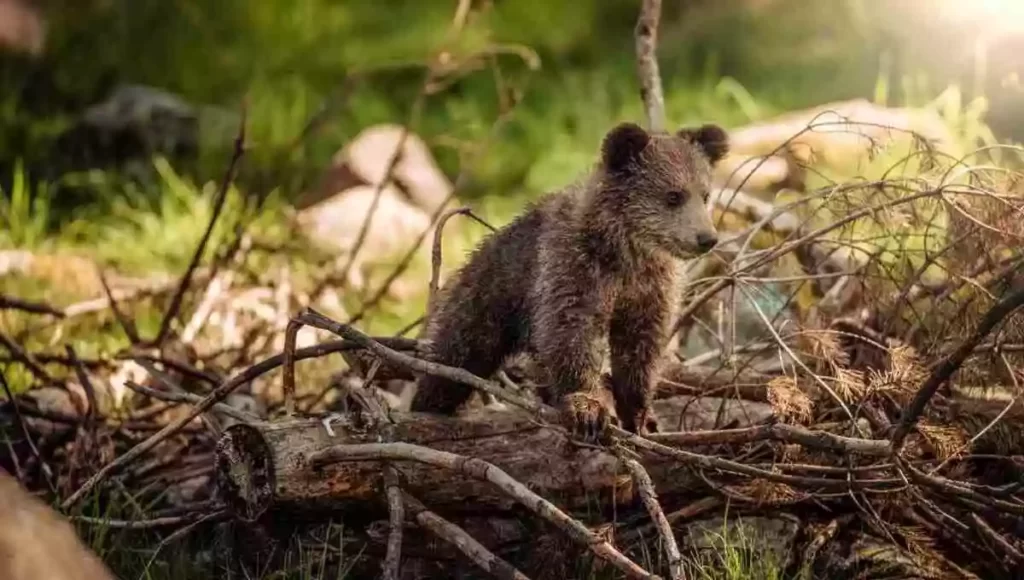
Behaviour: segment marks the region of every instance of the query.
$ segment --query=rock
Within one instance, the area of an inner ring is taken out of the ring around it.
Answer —
[[[76,124],[59,136],[56,145],[56,154],[67,171],[117,167],[132,173],[148,175],[150,170],[150,160],[153,155],[163,155],[175,160],[196,158],[199,146],[199,111],[173,94],[154,88],[138,85],[126,85],[116,88],[106,100],[86,109]]]
[[[402,143],[403,127],[395,124],[380,124],[365,129],[335,155],[316,188],[305,194],[298,204],[296,222],[303,234],[325,249],[338,255],[338,267],[343,266],[355,245],[379,185],[383,183],[378,204],[358,256],[349,273],[349,287],[358,289],[368,287],[367,274],[370,266],[404,255],[426,231],[415,259],[428,265],[433,234],[432,217],[441,207],[454,206],[453,200],[444,203],[452,193],[453,186],[434,160],[425,142],[414,133],[408,133]],[[410,283],[400,278],[391,285],[389,294],[399,299],[408,299],[425,289],[423,282]],[[387,180],[389,163],[401,141],[402,145],[399,159]]]
[[[44,414],[57,415],[67,417],[79,417],[86,408],[86,402],[84,398],[78,400],[70,391],[57,387],[48,386],[32,388],[20,396],[28,400],[30,405]],[[41,436],[49,436],[68,431],[73,426],[64,422],[52,421],[50,419],[34,417],[30,414],[26,414],[24,418],[28,428]]]
[[[102,561],[82,544],[74,529],[64,518],[27,492],[15,479],[0,470],[0,578],[15,580],[43,579],[56,580],[113,580],[113,575],[107,570]]]
[[[720,188],[735,189],[741,188],[744,192],[772,194],[758,197],[762,198],[774,198],[774,191],[787,182],[790,177],[790,165],[783,157],[775,156],[765,156],[765,157],[730,154],[715,167],[713,177],[715,186]]]
[[[433,228],[429,216],[406,200],[397,188],[389,184],[384,186],[361,248],[349,273],[349,284],[354,288],[366,287],[366,270],[371,264],[403,255],[423,233],[428,232],[419,248],[417,258],[429,264]],[[347,261],[349,254],[355,248],[361,228],[370,211],[375,194],[375,186],[361,185],[347,190],[298,212],[296,220],[301,232],[315,243],[338,256],[337,264],[340,269]]]
[[[46,38],[46,23],[38,7],[28,0],[0,0],[0,47],[28,54],[34,57],[40,56],[43,51]]]
[[[910,130],[915,131],[933,143],[937,149],[958,156],[955,141],[947,126],[936,113],[922,109],[885,107],[874,104],[864,99],[829,103],[809,109],[789,113],[758,123],[730,130],[730,148],[734,153],[749,155],[767,155],[788,141],[788,148],[800,161],[806,163],[813,159],[828,163],[866,154],[877,141],[891,139],[906,139]],[[815,125],[814,130],[804,131],[810,123]]]
[[[411,132],[405,138],[399,160],[392,173],[392,181],[397,182],[408,194],[409,201],[426,213],[432,213],[443,204],[452,191],[452,185],[436,163],[426,143],[417,135]],[[350,167],[355,174],[371,185],[376,185],[385,179],[388,163],[401,140],[404,129],[400,124],[381,124],[369,127],[356,136],[351,143],[335,156],[334,165],[343,163]]]

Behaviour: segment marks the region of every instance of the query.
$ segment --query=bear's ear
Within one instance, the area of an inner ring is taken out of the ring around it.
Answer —
[[[650,141],[650,135],[641,127],[634,123],[626,122],[616,126],[605,136],[602,146],[602,157],[605,168],[614,173],[622,173],[628,171],[629,164],[637,158]]]
[[[727,133],[720,126],[713,124],[708,124],[695,128],[685,128],[680,130],[676,135],[690,141],[699,146],[713,165],[726,156],[729,150],[729,142]]]

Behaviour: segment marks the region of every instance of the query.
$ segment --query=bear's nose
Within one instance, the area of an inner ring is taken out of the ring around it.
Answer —
[[[699,233],[696,240],[699,248],[702,252],[707,252],[714,248],[718,242],[717,235],[705,233]]]

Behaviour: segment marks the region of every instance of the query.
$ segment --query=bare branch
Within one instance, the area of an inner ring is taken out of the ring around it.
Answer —
[[[178,404],[182,403],[195,405],[203,401],[202,397],[190,393],[184,392],[159,391],[139,384],[132,381],[126,381],[125,385],[132,390],[142,395],[147,396],[160,401]],[[223,403],[217,403],[212,407],[217,411],[244,423],[252,423],[260,420],[259,418]]]
[[[163,318],[157,334],[152,343],[158,345],[162,344],[168,333],[171,325],[179,313],[184,296],[190,286],[192,278],[204,254],[208,241],[221,214],[226,201],[228,192],[234,180],[239,162],[244,152],[245,148],[247,105],[243,103],[239,130],[234,142],[234,150],[227,169],[218,189],[210,219],[202,237],[199,242],[187,268],[180,281],[166,313]]]
[[[88,516],[72,515],[69,519],[97,526],[129,530],[142,530],[178,526],[184,524],[192,524],[201,520],[206,521],[227,519],[228,515],[225,510],[218,510],[212,513],[204,515],[196,513],[186,515],[157,518],[146,520],[125,520],[89,517]]]
[[[4,295],[0,295],[0,310],[16,310],[36,314],[44,314],[60,318],[65,318],[65,313],[61,310],[48,304],[40,302],[34,302]]]
[[[490,482],[538,515],[564,531],[574,540],[587,547],[599,557],[609,562],[633,578],[658,578],[629,559],[607,541],[581,523],[567,515],[556,506],[533,492],[496,466],[485,461],[406,443],[337,445],[313,454],[308,459],[313,465],[320,466],[335,462],[379,459],[384,460],[410,460],[448,469],[478,479]]]
[[[824,431],[810,430],[799,426],[775,423],[755,427],[706,431],[672,432],[651,434],[647,438],[658,442],[689,446],[700,445],[749,443],[757,441],[770,440],[799,444],[810,448],[879,457],[889,456],[889,441],[882,439],[863,439],[838,435]]]
[[[455,215],[466,215],[488,228],[494,233],[495,228],[473,213],[470,207],[463,207],[451,210],[445,213],[439,220],[434,233],[432,252],[432,269],[429,290],[427,305],[427,312],[431,312],[434,306],[439,286],[440,271],[442,263],[442,252],[443,230],[448,220]]]
[[[989,334],[1008,316],[1024,304],[1024,290],[1017,290],[993,306],[983,317],[973,334],[961,343],[959,347],[934,369],[904,413],[892,436],[892,450],[897,453],[902,449],[903,443],[927,405],[942,384],[946,382],[960,367]]]
[[[407,493],[403,492],[402,496],[413,517],[420,526],[456,547],[483,570],[500,579],[523,580],[530,580],[523,574],[506,561],[498,557],[468,534],[465,530],[425,508],[423,504]]]
[[[389,531],[386,555],[383,565],[382,580],[399,580],[401,572],[401,560],[403,529],[405,517],[405,511],[402,492],[399,487],[398,472],[391,464],[384,467],[384,481],[389,513]]]
[[[290,320],[286,326],[284,335],[285,339],[283,351],[283,361],[284,365],[283,372],[283,393],[285,405],[285,411],[287,416],[291,417],[294,412],[295,384],[295,351],[298,331],[302,328],[303,324],[295,320]]]
[[[641,98],[644,104],[649,130],[653,132],[665,131],[666,124],[664,99],[661,79],[657,57],[657,35],[661,13],[662,0],[642,0],[642,5],[635,31],[635,45],[638,75],[641,88]]]
[[[112,312],[132,345],[140,344],[141,340],[134,322],[123,313],[116,299],[108,281],[103,268],[97,264],[96,268],[97,276],[102,286]]]
[[[40,366],[33,356],[29,354],[4,333],[0,331],[0,345],[6,348],[10,353],[12,358],[23,365],[35,378],[44,384],[56,384],[56,382],[50,374]]]
[[[628,457],[626,451],[620,448],[617,454],[619,458],[630,472],[634,481],[637,486],[640,497],[652,519],[665,547],[669,561],[670,576],[672,580],[685,580],[685,574],[682,557],[672,529],[658,500],[654,485],[649,474],[639,462],[632,458]]]
[[[1015,561],[1019,565],[1024,565],[1024,554],[1004,537],[996,531],[977,513],[971,513],[970,518],[975,525],[981,536],[989,540],[1003,551],[1005,555]]]
[[[98,412],[98,407],[95,389],[86,371],[85,367],[79,359],[73,347],[69,344],[65,347],[68,359],[71,361],[77,377],[82,387],[85,392],[88,406],[86,417],[86,423],[91,428],[94,426]]]
[[[56,486],[53,480],[53,472],[40,453],[38,448],[35,443],[24,419],[21,413],[20,407],[12,392],[3,372],[0,370],[0,384],[7,399],[13,408],[16,419],[32,453],[38,462],[51,491],[56,492]]]
[[[304,324],[332,332],[365,348],[393,364],[408,368],[415,372],[432,374],[460,382],[492,395],[501,400],[524,409],[547,419],[557,421],[558,413],[555,409],[519,395],[509,392],[498,384],[481,378],[465,370],[422,360],[388,348],[348,325],[336,322],[311,308],[306,308],[295,320]]]

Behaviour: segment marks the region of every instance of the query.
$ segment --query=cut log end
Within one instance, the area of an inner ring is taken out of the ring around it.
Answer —
[[[217,456],[217,485],[219,494],[236,517],[245,521],[252,522],[258,519],[270,506],[273,501],[275,476],[271,450],[261,433],[254,427],[242,424],[236,424],[226,430],[218,443]]]

